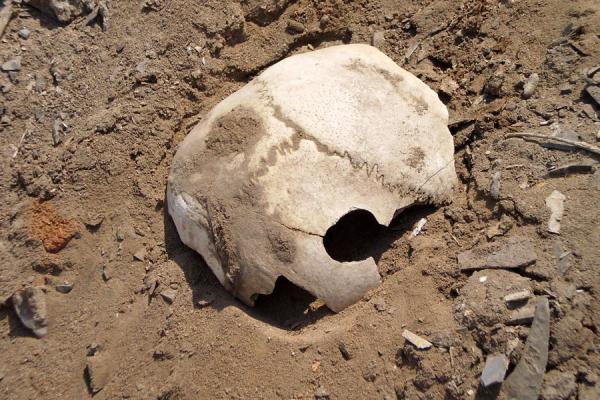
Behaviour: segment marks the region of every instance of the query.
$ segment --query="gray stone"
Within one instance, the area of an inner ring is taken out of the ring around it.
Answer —
[[[56,287],[55,287],[58,292],[65,294],[69,293],[72,290],[73,286],[74,285],[68,282],[64,282],[64,283],[56,285]]]
[[[591,98],[595,101],[598,106],[600,106],[600,86],[591,85],[586,87],[586,91]]]
[[[163,298],[167,303],[172,304],[174,301],[176,297],[177,293],[177,291],[172,289],[166,289],[160,293]]]
[[[103,356],[96,355],[88,358],[87,361],[85,371],[88,386],[91,393],[95,394],[102,390],[108,382],[110,378],[110,369],[106,361]]]
[[[535,310],[535,304],[529,304],[521,308],[514,310],[513,311],[510,316],[506,323],[508,325],[527,325],[531,324],[534,318]]]
[[[534,94],[537,87],[539,83],[540,79],[539,75],[536,73],[532,73],[525,82],[523,89],[522,97],[525,99],[528,99]]]
[[[386,41],[384,36],[385,32],[383,31],[378,31],[373,34],[371,42],[372,46],[376,47],[376,48],[380,49],[384,46]]]
[[[522,356],[516,367],[503,385],[503,390],[506,394],[509,400],[537,400],[539,395],[545,372],[548,358],[549,332],[550,316],[549,303],[547,297],[541,297],[538,301],[535,311],[535,315]]]
[[[330,395],[328,391],[321,385],[319,385],[315,391],[314,395],[315,399],[319,400],[323,400],[331,398],[330,397]]]
[[[25,28],[22,29],[18,31],[18,35],[23,39],[25,39],[25,40],[29,38],[31,34],[31,32],[29,29]]]
[[[2,64],[0,68],[4,71],[6,72],[13,71],[20,71],[22,66],[21,65],[21,57],[16,57],[10,60],[9,60]]]
[[[37,287],[28,287],[13,294],[12,299],[15,311],[23,324],[23,325],[32,330],[37,337],[44,337],[48,331],[47,311],[46,306],[45,294],[41,288]]]
[[[508,367],[509,361],[505,355],[501,354],[502,355],[497,355],[489,356],[486,361],[480,380],[483,387],[488,387],[492,385],[498,384],[503,382]]]
[[[377,311],[382,312],[386,310],[388,308],[384,299],[380,297],[377,297],[372,300],[372,303],[374,307]]]
[[[491,269],[493,268],[508,269],[524,267],[533,263],[537,260],[533,243],[530,239],[522,237],[513,237],[502,243],[495,242],[490,243],[468,251],[458,254],[457,258],[461,270]]]
[[[340,340],[338,346],[338,348],[340,352],[345,360],[350,360],[352,357],[352,355],[347,348],[347,347],[344,341],[342,340]]]
[[[501,176],[501,172],[499,171],[495,172],[492,178],[490,186],[490,193],[493,199],[497,200],[500,198]]]

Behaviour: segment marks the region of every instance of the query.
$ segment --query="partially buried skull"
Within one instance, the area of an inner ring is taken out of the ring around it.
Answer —
[[[453,157],[453,141],[447,126],[448,112],[433,90],[375,48],[367,45],[342,45],[293,56],[275,64],[213,108],[182,142],[174,158],[167,188],[168,207],[182,241],[200,254],[226,289],[247,304],[253,305],[258,295],[271,293],[278,277],[282,276],[325,302],[330,309],[339,311],[359,300],[369,290],[377,286],[381,279],[374,259],[341,263],[330,257],[324,245],[324,236],[341,218],[354,210],[369,210],[380,224],[388,225],[394,216],[415,203],[441,204],[450,200],[456,179]]]

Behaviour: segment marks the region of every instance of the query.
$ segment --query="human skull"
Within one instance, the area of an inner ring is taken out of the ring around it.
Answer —
[[[425,84],[372,46],[354,44],[331,47],[290,57],[270,67],[245,86],[216,105],[182,142],[174,158],[168,181],[167,198],[169,210],[183,243],[200,253],[223,286],[246,304],[253,305],[258,295],[271,293],[278,277],[282,276],[325,302],[330,309],[337,312],[359,300],[367,291],[377,286],[381,278],[373,258],[358,261],[339,262],[329,256],[323,242],[326,231],[351,210],[369,210],[381,224],[388,225],[399,212],[415,203],[441,204],[450,200],[456,180],[453,140],[447,127],[448,112],[435,93]]]

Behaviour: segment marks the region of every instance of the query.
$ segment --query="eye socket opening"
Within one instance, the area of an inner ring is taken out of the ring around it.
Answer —
[[[330,227],[327,231],[323,239],[323,244],[328,255],[333,259],[340,262],[344,262],[361,261],[373,256],[373,250],[375,245],[381,241],[382,236],[386,234],[388,230],[386,226],[379,224],[377,220],[373,214],[367,210],[361,209],[355,209],[341,217],[336,224]]]

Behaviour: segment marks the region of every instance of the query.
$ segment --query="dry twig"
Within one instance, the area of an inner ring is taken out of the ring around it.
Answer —
[[[534,133],[510,133],[506,135],[506,138],[521,138],[526,140],[531,138],[535,139],[539,139],[563,143],[589,152],[600,156],[600,148],[592,145],[586,142],[570,140],[568,139],[540,134]]]

